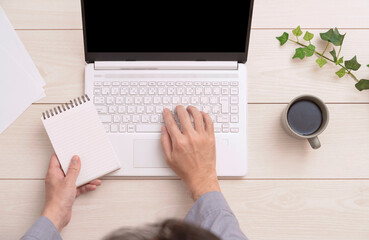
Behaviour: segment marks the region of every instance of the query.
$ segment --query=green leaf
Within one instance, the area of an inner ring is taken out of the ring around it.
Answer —
[[[341,46],[343,42],[345,35],[346,34],[341,35],[336,27],[335,29],[331,29],[328,31],[324,33],[320,33],[320,35],[321,39],[326,41],[330,42],[336,46]]]
[[[295,59],[293,58],[300,58],[301,60],[305,57],[306,53],[305,55],[305,49],[300,47],[301,48],[297,48],[295,52],[295,55],[291,58]]]
[[[304,48],[305,53],[306,57],[309,57],[313,55],[315,51],[315,46],[311,44],[310,45]]]
[[[293,30],[292,31],[293,35],[297,36],[297,37],[302,35],[303,33],[301,30],[300,26],[299,26]]]
[[[284,32],[280,37],[276,37],[280,42],[280,44],[281,46],[285,44],[287,42],[289,35],[287,32]]]
[[[338,59],[337,64],[336,62],[337,65],[343,63],[343,57],[339,58],[341,59]]]
[[[358,83],[355,84],[355,87],[360,91],[364,90],[369,89],[369,80],[365,79],[361,79]]]
[[[340,69],[340,70],[336,72],[336,76],[337,74],[339,78],[342,78],[346,73],[345,69],[343,68]]]
[[[306,32],[303,38],[304,40],[309,41],[313,39],[314,35],[314,34],[307,31]]]
[[[333,58],[335,63],[337,62],[337,58],[335,49],[333,47],[333,50],[329,53],[331,54]]]
[[[366,66],[369,67],[369,64]]]
[[[361,64],[358,63],[355,55],[352,59],[344,62],[346,68],[349,69],[356,71],[357,70],[361,67]]]
[[[320,68],[324,66],[327,62],[324,58],[318,58],[316,61],[316,62],[320,67]]]

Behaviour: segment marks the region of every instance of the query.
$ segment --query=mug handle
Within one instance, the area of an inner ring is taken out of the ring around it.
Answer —
[[[314,138],[309,138],[308,140],[310,144],[313,149],[317,149],[321,147],[321,144],[318,138],[319,137],[312,137]]]

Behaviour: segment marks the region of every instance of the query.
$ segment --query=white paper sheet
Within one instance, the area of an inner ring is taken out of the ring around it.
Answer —
[[[7,54],[7,55],[12,57],[18,61],[19,65],[26,67],[26,71],[27,71],[33,76],[32,80],[36,84],[40,85],[41,88],[46,84],[36,67],[30,56],[15,31],[5,13],[0,5],[0,45]]]
[[[43,79],[32,60],[26,49],[18,37],[16,33],[0,5],[0,134],[14,121],[34,102],[39,100],[45,96],[43,87],[45,83]]]
[[[0,50],[0,118],[0,133],[4,130],[22,113],[37,99],[43,94],[43,89],[36,85],[31,81],[28,80],[32,78],[30,74],[20,69],[17,63],[15,62]]]

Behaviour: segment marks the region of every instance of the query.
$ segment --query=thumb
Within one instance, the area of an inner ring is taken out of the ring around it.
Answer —
[[[69,167],[66,176],[66,180],[74,184],[75,184],[76,181],[80,171],[81,165],[80,159],[79,156],[74,155],[69,165]]]

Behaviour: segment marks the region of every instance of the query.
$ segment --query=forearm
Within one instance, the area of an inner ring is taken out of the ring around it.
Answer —
[[[207,229],[222,239],[231,240],[247,240],[246,236],[242,232],[239,226],[239,224],[235,216],[223,196],[220,192],[209,192],[204,194],[198,199],[190,210],[185,218],[185,222],[186,221],[204,228]]]
[[[54,225],[47,217],[42,216],[38,218],[38,219],[21,239],[22,240],[62,240],[62,239],[57,229]]]

